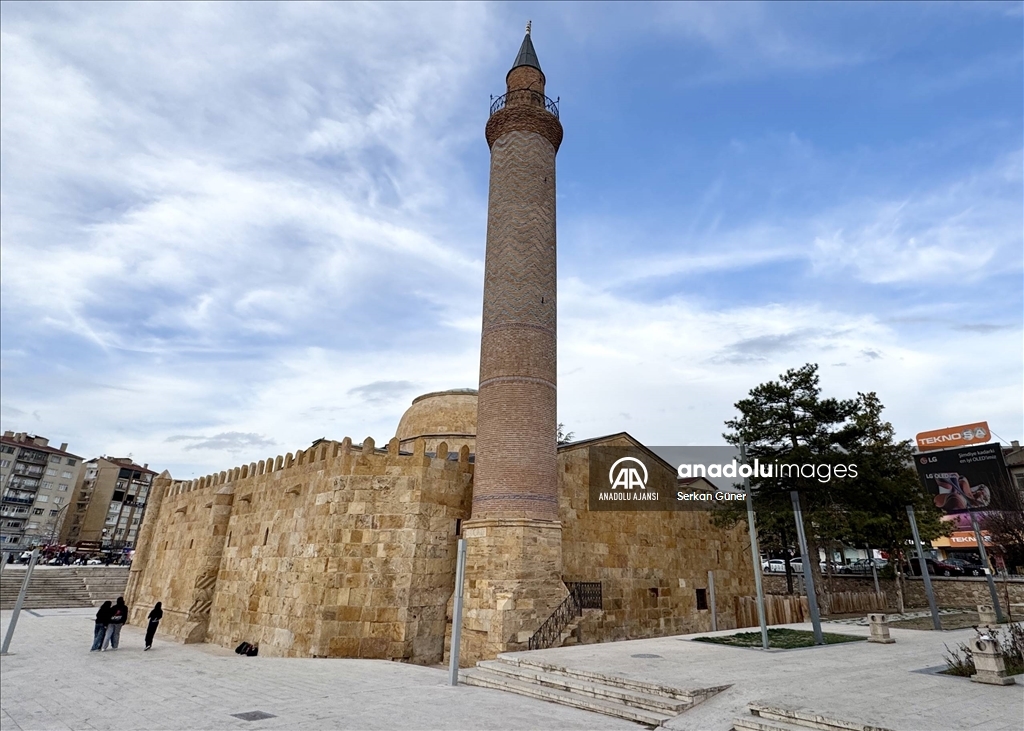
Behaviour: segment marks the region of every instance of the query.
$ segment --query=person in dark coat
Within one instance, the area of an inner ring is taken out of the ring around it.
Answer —
[[[91,651],[100,651],[110,623],[112,612],[112,603],[109,601],[105,601],[98,610],[95,620],[94,635]]]
[[[149,621],[145,637],[145,650],[151,650],[152,643],[160,621],[163,615],[161,602],[157,602],[155,606],[148,616]]]
[[[118,649],[120,632],[128,617],[128,609],[124,601],[123,597],[118,597],[112,608],[110,621],[105,638],[103,642],[103,650],[106,650],[109,644],[110,649],[114,650]]]

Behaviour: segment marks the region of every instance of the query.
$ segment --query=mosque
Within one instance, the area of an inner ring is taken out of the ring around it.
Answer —
[[[161,633],[185,642],[209,642],[232,647],[247,640],[267,656],[383,658],[429,664],[442,661],[450,628],[458,538],[467,539],[461,661],[467,665],[505,651],[676,634],[736,627],[740,600],[753,594],[753,570],[745,525],[726,530],[713,525],[707,510],[595,510],[593,491],[609,489],[608,476],[615,457],[626,454],[645,465],[646,489],[676,489],[674,468],[626,433],[558,445],[556,410],[557,316],[555,160],[563,135],[557,102],[545,95],[546,80],[528,30],[506,80],[507,92],[493,102],[484,133],[491,152],[479,387],[425,394],[413,400],[388,443],[319,440],[308,448],[184,482],[163,476],[156,481],[138,541],[127,592],[133,622],[143,623],[154,602],[163,601]]]

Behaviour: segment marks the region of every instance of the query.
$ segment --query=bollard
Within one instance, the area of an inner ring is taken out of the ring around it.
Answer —
[[[979,617],[979,626],[996,626],[998,623],[998,619],[993,606],[991,605],[982,604],[977,606],[977,609]]]
[[[1015,684],[1015,678],[1007,676],[1004,659],[1001,650],[997,641],[986,633],[973,640],[972,654],[976,670],[976,674],[970,677],[971,682],[976,682],[997,685],[1010,685]]]
[[[890,636],[887,618],[886,614],[879,614],[873,613],[868,615],[870,633],[867,641],[872,643],[887,644],[895,643],[895,639]]]

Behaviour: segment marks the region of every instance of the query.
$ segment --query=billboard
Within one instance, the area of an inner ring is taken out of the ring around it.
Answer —
[[[922,452],[976,444],[982,444],[991,440],[991,434],[987,422],[979,422],[970,424],[919,433],[916,437],[917,449]]]
[[[914,459],[920,477],[926,489],[934,498],[935,504],[946,514],[954,517],[958,527],[962,529],[970,529],[969,512],[983,513],[989,511],[1020,510],[1016,495],[1010,484],[1000,445],[996,443],[987,445],[960,448],[915,455]]]

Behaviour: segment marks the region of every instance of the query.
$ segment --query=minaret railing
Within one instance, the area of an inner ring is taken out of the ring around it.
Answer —
[[[542,93],[532,89],[516,89],[508,92],[498,97],[491,97],[490,116],[504,108],[511,102],[518,105],[542,107],[557,118],[559,117],[559,106],[560,99],[553,100]]]

